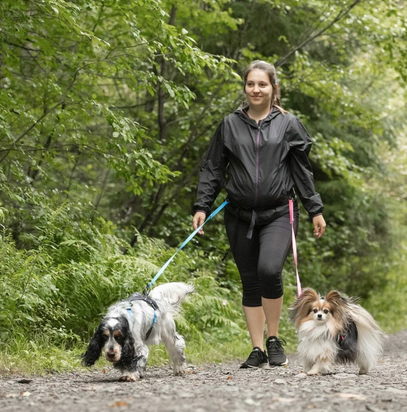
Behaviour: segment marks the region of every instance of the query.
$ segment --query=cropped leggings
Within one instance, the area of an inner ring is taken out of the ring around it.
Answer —
[[[243,306],[252,307],[262,306],[261,298],[276,299],[280,298],[283,294],[282,272],[284,264],[292,244],[290,219],[287,205],[287,213],[266,225],[255,225],[251,239],[246,237],[250,224],[235,217],[229,211],[225,210],[225,225],[232,252],[241,277],[243,292]],[[295,234],[298,229],[298,207],[295,207]]]

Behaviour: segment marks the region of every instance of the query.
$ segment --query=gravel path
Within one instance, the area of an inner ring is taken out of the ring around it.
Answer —
[[[0,378],[0,412],[35,411],[105,412],[109,411],[170,412],[218,412],[225,411],[250,412],[271,410],[295,412],[304,410],[349,412],[364,411],[407,411],[407,330],[390,336],[385,343],[386,349],[377,367],[368,375],[359,376],[355,367],[337,367],[332,375],[320,377],[306,377],[294,355],[290,355],[290,366],[283,368],[252,370],[239,370],[239,363],[211,365],[190,368],[186,377],[173,377],[170,368],[148,368],[145,379],[136,383],[118,382],[119,374],[113,370],[97,370],[86,373],[70,373],[31,378],[15,377]]]

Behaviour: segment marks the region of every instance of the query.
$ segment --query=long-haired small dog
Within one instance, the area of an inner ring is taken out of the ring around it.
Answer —
[[[166,347],[173,362],[174,375],[181,375],[185,373],[186,361],[184,353],[185,343],[183,337],[176,332],[174,317],[178,312],[181,304],[187,295],[193,292],[194,288],[190,285],[180,282],[174,282],[161,285],[153,289],[146,299],[137,293],[128,298],[111,306],[92,337],[82,361],[85,366],[92,366],[98,359],[103,351],[106,360],[113,363],[122,373],[120,380],[125,381],[136,381],[144,376],[149,352],[148,346],[162,342]]]
[[[306,288],[301,295],[290,308],[290,316],[296,327],[299,339],[298,353],[304,367],[305,372],[309,375],[328,374],[335,363],[345,364],[354,363],[358,365],[360,374],[366,374],[377,362],[382,350],[384,334],[371,315],[352,298],[346,298],[337,291],[331,291],[323,299],[314,289]]]

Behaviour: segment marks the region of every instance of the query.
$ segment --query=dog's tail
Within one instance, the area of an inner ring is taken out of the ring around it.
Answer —
[[[385,335],[372,316],[363,308],[357,304],[352,303],[349,305],[350,309],[350,315],[357,328],[358,334],[358,353],[356,361],[359,365],[361,365],[366,372],[376,364],[383,350],[383,343]]]
[[[149,295],[152,299],[157,301],[158,306],[160,307],[160,302],[164,303],[168,305],[168,310],[175,314],[179,311],[181,304],[188,295],[194,292],[194,287],[190,285],[183,282],[173,282],[171,283],[167,283],[156,287],[151,291]]]

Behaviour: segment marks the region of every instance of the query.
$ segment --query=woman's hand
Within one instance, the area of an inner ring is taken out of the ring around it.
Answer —
[[[326,225],[326,223],[322,215],[323,214],[319,215],[318,215],[313,218],[314,234],[317,239],[322,237],[325,231]]]
[[[197,211],[194,216],[193,219],[193,229],[195,230],[204,223],[205,219],[206,219],[206,215],[205,213],[201,211]],[[203,235],[204,233],[203,228],[201,228],[198,232],[199,235]]]

